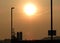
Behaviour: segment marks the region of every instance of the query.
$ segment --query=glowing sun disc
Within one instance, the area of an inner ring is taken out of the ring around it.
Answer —
[[[36,11],[36,6],[35,6],[31,3],[27,4],[24,6],[24,11],[27,15],[31,16],[32,14],[33,16]]]

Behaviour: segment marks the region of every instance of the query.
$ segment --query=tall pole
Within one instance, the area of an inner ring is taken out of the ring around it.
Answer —
[[[14,31],[13,26],[13,11],[14,7],[11,7],[11,39],[14,37],[12,37],[14,34],[14,32],[13,29]]]
[[[53,9],[52,11],[53,8],[53,4],[52,6],[53,1],[51,0],[51,40],[53,40]]]

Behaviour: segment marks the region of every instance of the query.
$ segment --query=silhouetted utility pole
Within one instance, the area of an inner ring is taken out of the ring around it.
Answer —
[[[51,36],[51,40],[55,40],[53,38],[53,36],[56,36],[56,30],[53,30],[53,0],[51,0],[51,6],[50,4],[51,8],[51,30],[48,30],[48,35]]]
[[[52,5],[53,1],[51,0],[51,40],[53,40],[53,3]]]
[[[11,40],[15,35],[15,34],[13,26],[13,11],[14,7],[11,7]]]

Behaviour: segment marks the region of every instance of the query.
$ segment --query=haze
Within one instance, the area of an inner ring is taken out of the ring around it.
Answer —
[[[11,30],[10,26],[11,24],[10,23],[10,19],[11,11],[10,13],[11,9],[10,11],[11,7],[15,7],[13,14],[13,20],[14,24],[13,22],[14,26],[13,25],[14,28],[16,33],[18,31],[23,32],[23,39],[26,40],[30,40],[30,39],[34,40],[38,39],[36,40],[41,39],[45,37],[48,37],[48,30],[52,29],[50,27],[50,0],[0,0],[0,39],[10,38],[11,34]],[[60,20],[60,0],[53,0],[53,17],[54,21],[53,19],[54,25],[53,26],[54,30],[58,31],[57,32],[57,35],[55,36],[60,36],[60,22],[59,24]],[[28,2],[32,2],[36,4],[38,8],[38,11],[35,16],[30,17],[26,16],[22,10],[24,4]]]

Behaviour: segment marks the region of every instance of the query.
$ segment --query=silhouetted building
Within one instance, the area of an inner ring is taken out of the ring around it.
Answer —
[[[22,40],[22,32],[17,32],[17,40]]]
[[[0,40],[0,43],[3,43],[3,40]]]
[[[56,36],[52,38],[54,39],[52,40],[60,40],[60,36]],[[51,37],[46,37],[41,40],[51,40]]]
[[[11,43],[11,39],[4,39],[3,43]]]

